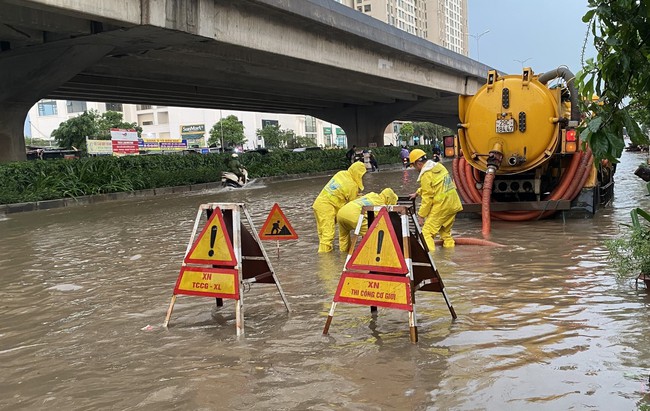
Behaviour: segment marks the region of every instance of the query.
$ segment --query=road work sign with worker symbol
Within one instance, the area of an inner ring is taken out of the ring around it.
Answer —
[[[259,233],[259,238],[262,240],[290,240],[297,239],[298,236],[281,209],[279,204],[275,203],[270,212],[266,220],[262,226]]]
[[[253,222],[245,205],[238,203],[209,203],[199,206],[191,235],[173,293],[163,326],[167,328],[178,295],[185,295],[216,298],[217,307],[223,307],[223,299],[235,300],[235,320],[238,336],[244,334],[244,291],[255,285],[274,284],[289,312],[289,305],[270,261],[256,232]],[[206,222],[199,233],[199,227],[204,220]]]

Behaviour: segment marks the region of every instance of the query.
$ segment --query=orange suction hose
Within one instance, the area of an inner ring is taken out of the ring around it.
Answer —
[[[556,201],[562,199],[573,200],[583,186],[589,174],[589,166],[592,158],[591,149],[586,152],[575,152],[573,157],[560,183],[547,198],[548,201]],[[484,202],[491,197],[491,185],[488,191],[486,185],[494,181],[484,181],[483,194],[478,191],[473,180],[475,169],[462,157],[452,166],[457,170],[453,173],[465,202],[482,203],[483,228],[484,236],[486,225],[485,208],[490,206]],[[489,212],[490,217],[507,221],[525,221],[547,217],[553,214],[555,210],[550,210],[545,212],[531,211]],[[490,223],[487,223],[487,231],[489,234]],[[488,173],[485,178],[488,179]]]
[[[506,247],[505,245],[483,239],[473,238],[459,237],[455,237],[454,240],[456,245],[472,245],[485,246],[502,247]],[[443,241],[441,240],[435,240],[436,246],[443,246]]]

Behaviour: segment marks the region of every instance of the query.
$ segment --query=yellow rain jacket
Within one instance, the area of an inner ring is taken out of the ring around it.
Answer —
[[[422,199],[418,215],[426,219],[422,231],[429,249],[432,251],[435,247],[434,238],[439,233],[445,247],[452,247],[456,244],[451,236],[451,229],[455,219],[456,213],[462,210],[462,204],[457,192],[456,187],[451,177],[443,164],[429,160],[426,162],[419,175],[420,187],[419,193]]]
[[[347,204],[340,209],[337,214],[337,219],[339,230],[339,247],[342,252],[348,252],[350,245],[351,233],[355,230],[362,211],[362,207],[366,206],[389,205],[393,205],[397,204],[398,197],[391,188],[386,188],[379,194],[371,192]],[[368,228],[367,216],[364,214],[362,224],[359,235],[364,236]]]
[[[335,234],[336,215],[340,208],[349,202],[356,199],[361,191],[364,189],[362,179],[366,172],[366,168],[364,164],[360,162],[355,162],[347,170],[336,173],[322,190],[314,202],[312,206],[316,220],[319,239],[319,247],[318,252],[331,252],[333,248],[333,242]]]

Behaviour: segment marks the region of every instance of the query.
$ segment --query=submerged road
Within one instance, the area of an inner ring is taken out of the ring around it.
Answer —
[[[374,320],[366,307],[339,304],[328,337],[321,334],[345,258],[337,252],[319,256],[311,203],[328,177],[260,184],[241,190],[215,190],[10,215],[0,222],[0,387],[0,408],[19,410],[50,409],[236,409],[357,410],[584,409],[633,410],[648,402],[650,358],[650,294],[628,282],[617,282],[607,263],[604,240],[618,236],[633,207],[650,208],[643,181],[631,174],[646,155],[626,152],[618,169],[615,204],[591,219],[534,221],[517,224],[494,221],[491,239],[507,246],[503,248],[468,246],[436,250],[433,254],[459,318],[453,322],[440,293],[418,293],[419,343],[409,343],[407,314],[402,311],[381,309]],[[277,201],[301,238],[281,243],[279,259],[273,241],[265,244],[293,311],[287,314],[273,285],[253,285],[245,294],[246,337],[236,338],[232,300],[219,309],[211,298],[179,296],[169,329],[161,327],[199,204],[209,202],[246,202],[258,228]],[[367,175],[366,191],[378,191],[388,185],[403,195],[416,189],[415,172],[398,170]],[[458,219],[453,234],[466,237],[480,237],[480,220]]]

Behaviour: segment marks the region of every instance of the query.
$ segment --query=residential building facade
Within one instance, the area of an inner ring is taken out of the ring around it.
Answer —
[[[144,105],[101,103],[58,100],[41,100],[29,110],[25,129],[28,136],[35,138],[50,140],[52,132],[63,122],[88,110],[95,110],[101,113],[111,110],[121,112],[125,122],[136,123],[143,128],[142,139],[175,140],[173,141],[187,140],[189,147],[206,147],[212,127],[222,119],[232,115],[236,116],[243,124],[246,143],[241,149],[253,149],[265,146],[264,142],[257,137],[257,130],[269,124],[278,126],[282,129],[292,130],[298,136],[311,137],[320,147],[345,147],[347,143],[344,131],[338,126],[311,116],[237,111]]]

